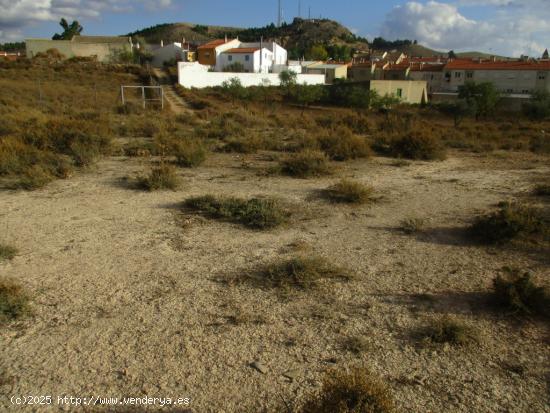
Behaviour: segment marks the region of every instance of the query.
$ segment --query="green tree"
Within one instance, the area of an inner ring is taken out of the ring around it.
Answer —
[[[61,18],[59,25],[63,28],[62,34],[56,34],[51,38],[54,40],[71,40],[75,36],[79,35],[83,31],[83,27],[79,23],[77,20],[73,21],[70,25],[65,18]]]
[[[294,100],[302,106],[302,115],[303,115],[307,107],[314,103],[318,102],[323,98],[325,90],[323,86],[319,85],[297,85],[294,90]]]
[[[545,119],[550,116],[550,92],[543,90],[538,90],[533,93],[529,102],[523,105],[523,111],[526,115],[532,119],[539,120]]]
[[[297,82],[297,75],[294,71],[284,70],[279,75],[280,85],[284,92],[285,97],[288,98],[292,96],[295,87]]]
[[[455,54],[454,50],[450,50],[448,53],[448,58],[451,59],[456,59],[457,57],[456,52]]]
[[[245,68],[242,62],[234,62],[230,64],[223,68],[223,71],[226,72],[241,73],[245,72]]]
[[[328,56],[328,53],[326,49],[323,45],[317,44],[319,45],[313,45],[306,54],[306,58],[310,60],[318,60],[323,61],[327,60]]]
[[[466,84],[459,87],[459,91],[458,98],[464,100],[474,114],[477,120],[482,117],[486,117],[494,112],[500,99],[500,95],[493,83],[489,82],[478,83],[470,82],[466,82]]]
[[[246,88],[242,84],[240,80],[236,76],[222,83],[222,88],[232,99],[234,105],[236,100],[243,100],[248,97],[248,93]]]

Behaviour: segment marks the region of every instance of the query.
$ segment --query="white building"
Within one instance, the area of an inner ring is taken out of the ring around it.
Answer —
[[[155,67],[163,67],[164,63],[172,61],[188,61],[188,54],[189,50],[188,45],[183,45],[182,43],[175,42],[165,45],[161,43],[161,46],[156,48],[152,48],[151,53],[153,57],[152,64]]]
[[[274,58],[274,54],[266,48],[242,47],[228,49],[220,54],[217,59],[215,69],[218,72],[222,72],[227,67],[233,64],[238,63],[242,64],[245,72],[252,73],[269,73],[273,67]]]

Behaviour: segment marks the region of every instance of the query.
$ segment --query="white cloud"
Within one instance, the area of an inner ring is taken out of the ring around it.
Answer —
[[[392,39],[399,38],[417,39],[421,44],[440,50],[479,50],[499,54],[517,56],[521,54],[538,55],[544,50],[544,41],[550,39],[550,27],[547,22],[550,17],[550,11],[540,7],[533,8],[534,5],[540,5],[549,0],[460,0],[459,3],[465,7],[472,5],[497,6],[492,16],[486,21],[470,19],[464,16],[456,4],[443,3],[431,0],[425,3],[411,1],[401,6],[394,7],[388,14],[382,26],[382,36]]]
[[[165,8],[172,5],[172,0],[139,0],[135,1],[127,0],[0,0],[0,42],[21,39],[23,30],[30,25],[43,22],[56,21],[63,17],[70,19],[99,18],[103,12],[130,12],[136,4],[139,6],[143,5],[149,9],[158,8]]]

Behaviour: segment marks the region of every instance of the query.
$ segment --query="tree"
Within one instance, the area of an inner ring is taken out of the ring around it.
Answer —
[[[225,92],[231,96],[233,105],[237,99],[246,99],[248,96],[247,90],[243,86],[239,78],[234,77],[222,83],[222,88]]]
[[[302,116],[306,108],[313,103],[317,102],[321,100],[324,94],[324,90],[323,86],[319,85],[302,85],[298,85],[294,90],[294,100],[302,106]]]
[[[245,70],[243,63],[239,62],[234,62],[230,64],[223,68],[223,72],[243,73]]]
[[[451,59],[456,59],[457,57],[456,52],[455,54],[454,50],[450,50],[448,53],[448,58]]]
[[[533,93],[529,102],[523,105],[523,111],[526,115],[532,119],[539,120],[545,119],[550,116],[550,92],[543,90],[538,90]]]
[[[75,20],[69,25],[66,19],[62,18],[59,24],[65,30],[60,34],[55,34],[52,39],[55,40],[71,40],[75,36],[79,35],[83,31],[83,27],[79,23],[79,22]]]
[[[306,58],[310,60],[318,60],[323,61],[327,60],[328,56],[328,53],[326,49],[323,45],[319,44],[315,45],[313,45],[306,54]]]
[[[294,71],[284,70],[279,75],[280,85],[284,92],[285,97],[290,98],[292,94],[297,82],[297,75]]]
[[[458,128],[465,116],[475,114],[474,110],[475,108],[468,105],[466,101],[462,100],[458,100],[453,102],[444,102],[438,105],[438,109],[443,113],[453,117],[454,121],[454,127]]]
[[[466,82],[466,84],[459,87],[459,93],[458,95],[459,99],[463,99],[470,109],[475,115],[476,119],[487,116],[493,113],[500,99],[500,95],[493,83],[487,82],[480,83]]]

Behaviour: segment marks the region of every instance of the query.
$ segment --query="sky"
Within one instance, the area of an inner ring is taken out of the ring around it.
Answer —
[[[429,47],[439,50],[471,51],[476,50],[500,55],[517,56],[521,55],[540,56],[546,47],[550,47],[550,0],[338,0],[282,0],[284,19],[289,22],[298,14],[301,3],[301,17],[307,17],[311,9],[311,17],[322,17],[337,20],[355,33],[369,39],[378,36],[388,39],[407,38]],[[0,0],[0,43],[18,41],[31,37],[50,37],[61,29],[58,24],[60,17],[78,20],[84,28],[83,34],[94,35],[119,35],[161,23],[183,22],[240,27],[258,27],[277,21],[277,0],[70,0]]]

